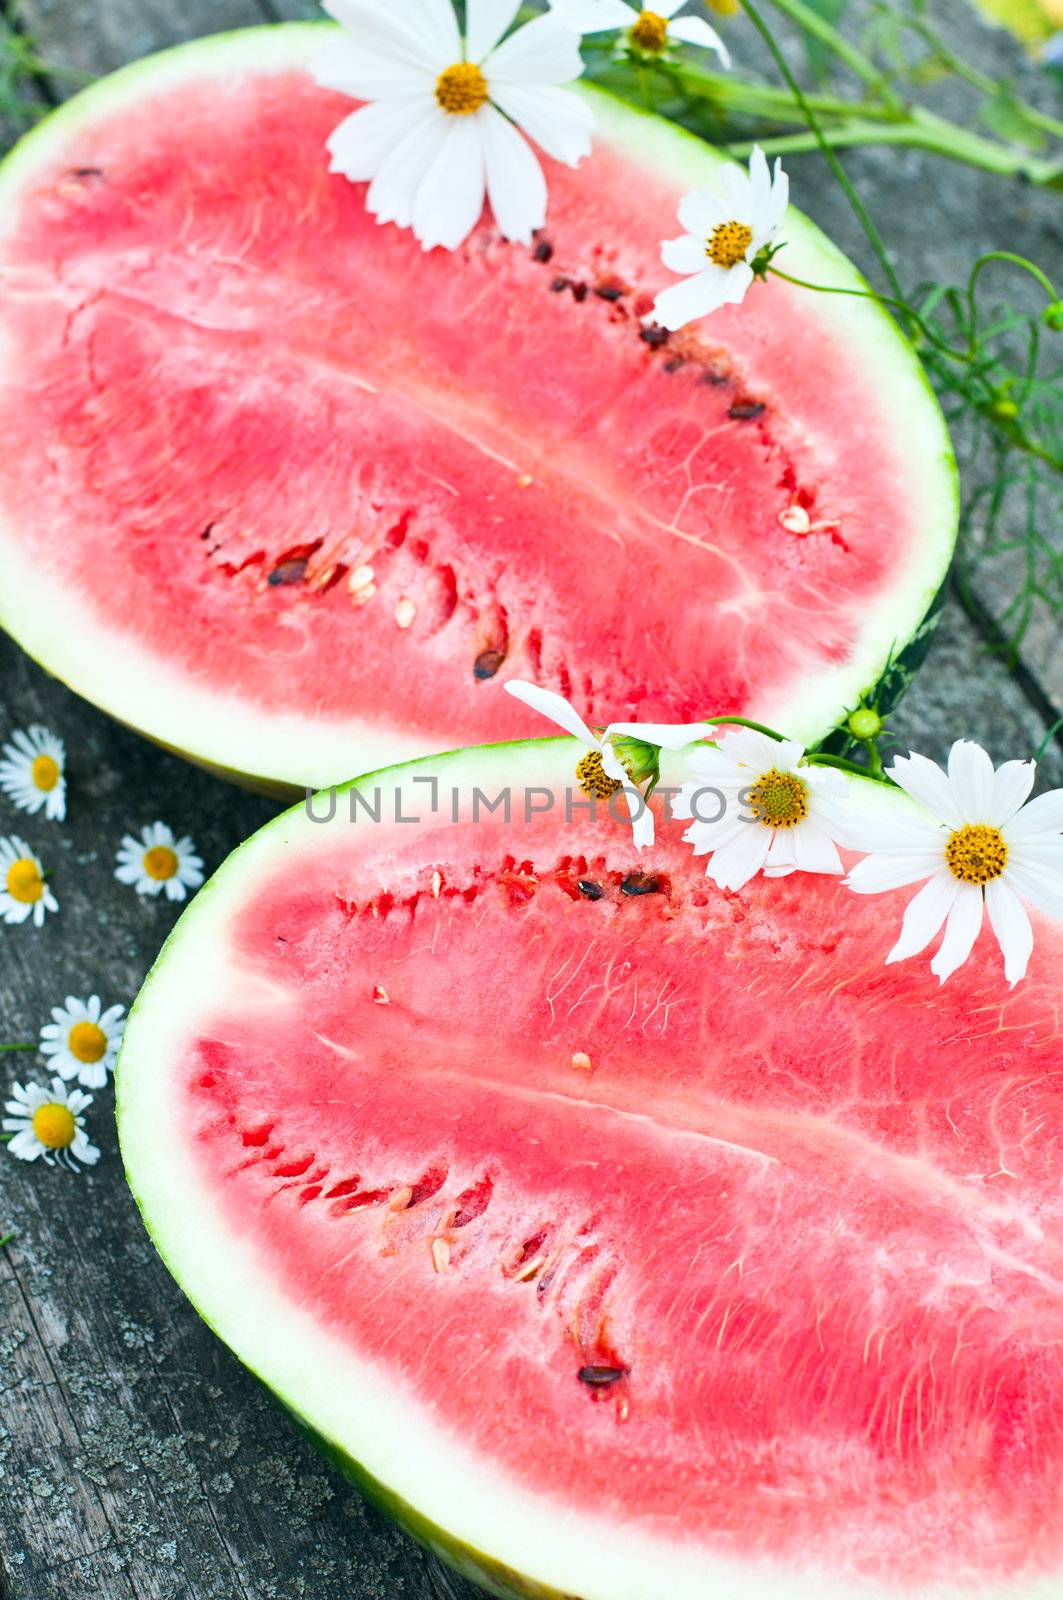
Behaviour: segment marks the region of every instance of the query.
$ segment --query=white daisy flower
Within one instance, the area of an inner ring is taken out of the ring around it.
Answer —
[[[968,959],[978,936],[985,911],[1004,958],[1006,980],[1012,987],[1024,976],[1033,946],[1033,933],[1024,900],[1054,918],[1063,919],[1063,790],[1050,791],[1027,803],[1037,768],[1033,761],[1009,761],[996,770],[988,754],[974,742],[959,739],[950,750],[947,774],[938,764],[918,754],[898,758],[887,772],[923,808],[918,814],[881,821],[863,830],[854,820],[845,842],[870,852],[848,872],[846,883],[857,892],[871,895],[926,881],[905,910],[900,936],[886,959],[892,963],[922,952],[944,925],[944,936],[929,967],[942,983]]]
[[[157,896],[163,891],[171,901],[184,901],[188,889],[196,889],[204,882],[203,861],[196,853],[192,839],[188,835],[177,840],[169,827],[159,821],[141,829],[139,838],[128,834],[123,837],[117,856],[116,878],[121,882],[132,885],[140,895]]]
[[[11,742],[3,746],[3,759],[0,763],[0,789],[22,810],[34,814],[43,808],[47,819],[62,821],[66,816],[65,751],[63,742],[43,725],[35,724],[27,730],[18,730],[13,734]]]
[[[757,146],[751,154],[748,174],[736,165],[725,166],[720,174],[721,194],[702,189],[685,194],[678,208],[678,218],[687,233],[662,244],[661,261],[674,272],[685,275],[685,281],[668,287],[655,298],[653,320],[672,332],[728,303],[740,304],[754,279],[752,263],[779,232],[789,200],[789,180],[777,159],[773,176],[763,151]]]
[[[776,740],[754,730],[739,726],[723,734],[717,746],[692,751],[687,760],[695,780],[684,785],[672,808],[673,816],[692,819],[683,837],[693,845],[695,855],[711,854],[706,875],[721,888],[737,890],[762,869],[767,876],[783,876],[798,871],[838,875],[844,869],[836,846],[842,835],[845,798],[844,780],[833,770],[803,764],[804,750],[800,743]]]
[[[634,845],[640,850],[653,843],[655,821],[639,785],[649,778],[654,785],[659,775],[659,749],[677,750],[705,736],[711,729],[704,723],[681,725],[615,722],[604,728],[599,735],[594,734],[567,700],[558,694],[522,680],[509,680],[504,686],[509,693],[556,724],[583,744],[586,752],[575,768],[579,787],[589,799],[609,799],[622,791],[632,824]]]
[[[23,923],[31,918],[37,927],[42,927],[46,912],[58,912],[58,903],[47,884],[43,866],[26,842],[17,836],[0,837],[0,917],[8,924]]]
[[[552,15],[581,35],[617,29],[625,30],[627,41],[636,52],[651,56],[663,55],[670,45],[680,43],[690,44],[715,51],[726,68],[731,66],[731,57],[723,41],[707,21],[699,17],[677,15],[688,0],[657,0],[654,9],[637,8],[621,0],[550,0]]]
[[[88,1141],[83,1114],[94,1098],[75,1089],[67,1090],[61,1078],[52,1079],[50,1091],[39,1085],[12,1085],[12,1098],[4,1106],[9,1115],[2,1120],[3,1132],[13,1135],[8,1145],[10,1154],[19,1159],[32,1162],[42,1157],[48,1166],[60,1164],[74,1171],[79,1171],[79,1164],[94,1166],[100,1158],[100,1150]]]
[[[51,1058],[50,1066],[65,1081],[76,1079],[83,1087],[97,1089],[106,1086],[108,1072],[113,1070],[124,1029],[124,1006],[115,1005],[103,1011],[98,995],[91,995],[87,1001],[68,996],[63,1007],[52,1007],[51,1014],[53,1021],[41,1027],[41,1054]]]
[[[589,151],[593,114],[579,98],[559,86],[577,79],[583,70],[578,38],[552,16],[539,16],[506,36],[517,12],[520,0],[468,0],[466,36],[461,36],[451,0],[406,0],[386,8],[377,0],[325,0],[325,9],[347,29],[312,66],[318,83],[368,102],[343,121],[328,139],[332,170],[369,185],[366,205],[379,221],[411,228],[425,250],[440,245],[455,250],[479,222],[486,194],[503,237],[527,243],[545,220],[547,194],[544,173],[528,139],[556,160],[574,167]]]

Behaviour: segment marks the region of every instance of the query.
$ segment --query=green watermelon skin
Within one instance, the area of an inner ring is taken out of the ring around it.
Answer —
[[[684,190],[716,181],[721,157],[691,136],[587,88],[599,125],[594,155],[577,170],[550,167],[550,220],[533,250],[504,244],[486,219],[463,252],[421,252],[411,236],[367,216],[362,188],[328,173],[325,140],[351,102],[314,86],[306,66],[336,35],[314,24],[221,35],[139,63],[79,95],[25,139],[0,168],[0,270],[9,289],[0,312],[0,420],[10,444],[0,476],[0,622],[46,668],[129,725],[209,766],[292,792],[429,751],[536,734],[534,716],[503,692],[507,677],[526,677],[576,697],[590,720],[676,720],[743,712],[812,742],[823,737],[896,658],[919,627],[947,570],[956,532],[956,472],[943,422],[915,356],[882,310],[857,300],[760,285],[746,302],[660,344],[641,321],[669,276],[658,260]],[[820,282],[860,288],[854,268],[795,210],[787,221],[788,269]],[[816,528],[796,535],[780,520],[797,505]]]
[[[470,815],[475,789],[563,792],[578,753],[568,740],[460,753],[359,780],[363,804],[394,788],[419,824],[345,822],[319,823],[294,810],[241,847],[183,917],[136,1003],[118,1071],[119,1126],[129,1180],[160,1252],[202,1314],[346,1470],[425,1543],[500,1595],[574,1595],[586,1600],[933,1596],[1053,1600],[1063,1557],[1059,1477],[1059,1150],[1053,1117],[1063,1070],[1055,1011],[1063,953],[1059,928],[1040,920],[1029,979],[1009,993],[989,938],[943,990],[919,961],[884,967],[905,895],[870,904],[825,877],[757,882],[736,896],[716,893],[672,828],[640,859],[621,828],[556,811],[525,826]],[[554,1267],[580,1233],[539,1240],[545,1216],[582,1218],[590,1194],[602,1268],[622,1240],[618,1274],[605,1289]],[[855,803],[888,814],[907,801],[864,780],[853,780]],[[597,1399],[574,1371],[592,1360],[626,1369]],[[424,816],[431,778],[443,796],[434,819]],[[461,791],[463,822],[451,822],[450,789]],[[678,1199],[657,1200],[670,1173]]]

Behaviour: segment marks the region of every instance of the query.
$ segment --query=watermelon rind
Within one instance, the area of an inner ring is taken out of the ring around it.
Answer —
[[[326,1455],[420,1541],[500,1597],[580,1596],[580,1600],[858,1600],[896,1600],[898,1590],[821,1570],[807,1573],[685,1549],[585,1514],[577,1506],[561,1518],[555,1506],[518,1487],[411,1411],[378,1370],[355,1361],[350,1351],[266,1281],[251,1244],[220,1223],[182,1141],[171,1132],[167,1062],[178,1059],[200,1016],[226,995],[226,926],[250,887],[314,839],[319,847],[330,832],[302,804],[277,817],[233,853],[186,910],[165,945],[130,1013],[117,1071],[118,1127],[127,1178],[155,1247],[202,1317],[283,1404]],[[562,787],[571,780],[574,747],[571,740],[553,739],[452,752],[369,775],[337,791],[338,796],[388,783],[411,816],[423,810],[428,778],[469,793],[474,785],[493,793],[502,785]],[[889,818],[912,807],[906,796],[886,783],[848,776],[851,801],[870,817]],[[1058,1600],[1058,1576],[977,1587],[977,1600]],[[682,757],[665,756],[663,783],[682,782]],[[920,1590],[921,1600],[945,1600],[958,1592],[950,1586]]]
[[[40,664],[88,700],[153,740],[219,772],[281,793],[322,785],[369,767],[382,767],[424,753],[425,741],[400,725],[371,724],[359,718],[316,719],[285,707],[252,707],[219,685],[194,681],[118,631],[101,638],[97,619],[86,644],[85,598],[48,578],[25,544],[9,535],[0,521],[0,625]],[[920,362],[882,306],[840,295],[830,301],[831,330],[860,351],[860,358],[901,438],[907,468],[905,490],[920,502],[923,528],[897,578],[853,619],[855,645],[848,660],[811,671],[806,679],[746,711],[812,745],[824,738],[900,656],[930,610],[951,563],[958,522],[958,475],[945,424]],[[321,47],[330,23],[292,23],[214,35],[141,60],[81,92],[24,137],[0,166],[0,216],[15,226],[20,192],[94,119],[185,83],[247,73],[285,72],[304,66]],[[596,114],[599,134],[651,172],[665,170],[687,187],[711,185],[724,158],[699,139],[659,117],[631,108],[601,90],[580,85]],[[866,289],[865,281],[836,247],[798,211],[792,209],[787,222],[787,267],[794,275],[849,289]]]

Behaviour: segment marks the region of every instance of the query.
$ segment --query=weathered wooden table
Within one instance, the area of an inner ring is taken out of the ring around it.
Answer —
[[[155,1256],[122,1179],[109,1087],[93,1107],[92,1130],[104,1153],[98,1169],[77,1179],[0,1158],[0,1236],[13,1227],[18,1237],[0,1256],[0,1600],[409,1600],[474,1595],[373,1511],[311,1451],[268,1397],[195,1316]],[[123,832],[160,817],[194,836],[211,868],[273,812],[270,803],[242,794],[156,750],[79,702],[7,643],[0,643],[0,736],[39,719],[65,737],[70,759],[70,821],[49,834],[61,911],[37,934],[0,927],[0,1040],[30,1039],[68,992],[129,1003],[175,917],[168,904],[143,901],[113,880],[113,853]],[[1056,621],[1045,617],[1032,632],[1017,674],[986,650],[1002,578],[988,568],[969,613],[950,603],[926,667],[895,720],[899,741],[939,757],[961,731],[983,741],[998,759],[1031,753],[1054,717],[1063,682]],[[848,159],[872,209],[912,275],[962,276],[978,249],[1016,244],[1048,263],[1062,259],[1061,201],[910,153],[882,150]],[[48,58],[96,74],[168,43],[213,31],[313,13],[301,0],[24,0],[18,12]],[[790,162],[799,201],[861,260],[861,241],[842,203],[814,160]],[[985,34],[994,67],[1024,71],[1019,55],[1002,35]],[[33,1058],[0,1056],[0,1086],[5,1088]],[[975,28],[961,0],[940,0],[956,27]],[[0,796],[0,834],[19,829],[20,815]],[[1063,783],[1058,743],[1046,759],[1045,779]],[[57,97],[64,89],[57,79],[41,89]]]

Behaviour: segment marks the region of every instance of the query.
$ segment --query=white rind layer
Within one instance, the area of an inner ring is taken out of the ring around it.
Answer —
[[[45,576],[28,547],[0,521],[0,623],[30,655],[85,698],[143,734],[196,760],[267,785],[316,787],[425,753],[425,740],[400,727],[254,707],[169,665],[114,629],[103,594],[95,599]],[[914,502],[922,533],[897,579],[859,617],[859,639],[851,659],[746,708],[746,713],[810,744],[823,737],[877,680],[890,660],[915,632],[947,572],[957,527],[956,471],[945,425],[919,363],[883,310],[854,298],[809,296],[808,316],[829,318],[833,336],[849,339],[881,396],[883,422],[895,429],[907,477],[897,487],[899,512],[907,516]],[[292,24],[219,35],[148,58],[107,78],[66,104],[20,143],[0,168],[0,235],[17,224],[19,189],[61,152],[83,122],[196,78],[285,72],[305,64],[321,49],[323,24]],[[711,183],[722,158],[695,137],[588,88],[598,122],[598,137],[618,146],[650,172],[672,171],[684,188]],[[866,286],[854,268],[818,229],[792,209],[787,224],[787,267],[796,275],[849,288]]]
[[[185,911],[131,1011],[119,1064],[117,1118],[126,1173],[158,1250],[201,1315],[252,1371],[322,1438],[450,1538],[545,1588],[585,1600],[1061,1600],[1063,1573],[1026,1583],[979,1585],[972,1574],[958,1573],[954,1584],[903,1592],[810,1565],[806,1570],[725,1559],[697,1544],[654,1538],[529,1492],[439,1427],[413,1395],[396,1386],[383,1367],[357,1358],[273,1285],[253,1246],[223,1224],[182,1142],[170,1091],[170,1074],[181,1062],[201,1016],[233,998],[243,980],[259,1011],[292,1003],[289,998],[234,969],[227,927],[260,875],[274,872],[286,851],[315,843],[326,849],[332,832],[298,807],[272,822],[234,853]],[[574,745],[570,740],[548,740],[439,756],[389,773],[412,816],[424,812],[427,775],[470,794],[474,784],[494,794],[500,785],[560,787],[571,781]],[[888,812],[911,802],[863,780],[852,780],[867,807]],[[682,782],[682,758],[665,757],[664,784]],[[359,783],[370,795],[379,773]]]

